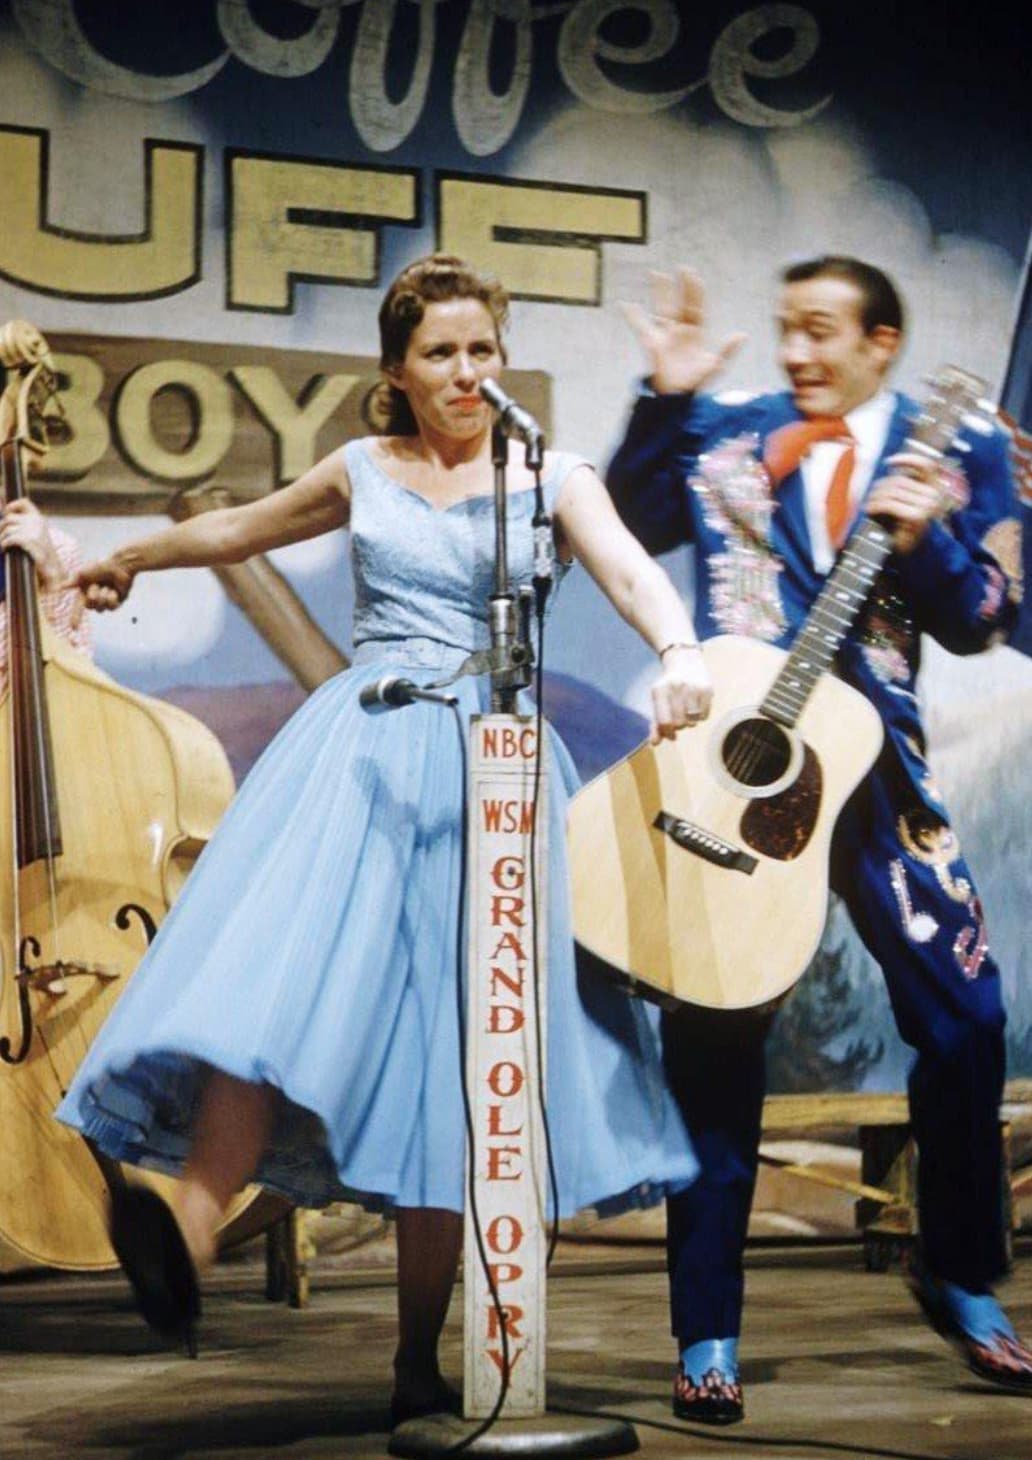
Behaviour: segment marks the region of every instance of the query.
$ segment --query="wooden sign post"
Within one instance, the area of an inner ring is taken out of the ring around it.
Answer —
[[[481,1235],[498,1300],[492,1294],[478,1246],[471,1205],[467,1202],[464,1255],[465,1288],[464,1417],[482,1419],[493,1412],[507,1365],[509,1385],[504,1408],[506,1417],[542,1415],[545,1408],[545,1289],[547,1158],[539,1099],[538,1020],[542,1056],[545,1048],[547,917],[547,775],[543,766],[535,808],[536,725],[532,719],[496,714],[474,718],[471,727],[471,765],[467,1079],[473,1109],[474,1135],[472,1183]],[[532,897],[531,878],[535,810],[537,898]]]

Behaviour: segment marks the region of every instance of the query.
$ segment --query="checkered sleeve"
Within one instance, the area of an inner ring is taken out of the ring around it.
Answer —
[[[58,634],[73,648],[92,657],[92,634],[83,598],[78,589],[44,589],[41,584],[39,592],[39,604],[42,612]],[[81,555],[77,542],[68,534],[52,526],[48,529],[63,571],[63,576],[69,578],[75,574],[81,565]],[[0,597],[0,699],[6,693],[8,686],[8,670],[9,648],[7,603]]]
[[[82,593],[76,588],[45,589],[41,587],[39,597],[41,611],[58,634],[74,649],[92,657],[92,633]],[[76,540],[61,529],[49,526],[51,538],[66,579],[73,577],[82,565],[82,555]]]

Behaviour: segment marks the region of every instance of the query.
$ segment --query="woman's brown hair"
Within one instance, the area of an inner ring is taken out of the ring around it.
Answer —
[[[492,316],[502,358],[506,356],[502,339],[509,317],[508,296],[499,281],[492,276],[479,272],[468,262],[456,256],[436,253],[417,260],[401,272],[388,288],[379,312],[380,368],[384,370],[402,364],[412,335],[424,317],[427,304],[462,298],[474,299],[483,304]],[[380,428],[384,434],[415,435],[417,425],[405,394],[385,380],[386,397],[376,401],[376,414],[384,421]]]

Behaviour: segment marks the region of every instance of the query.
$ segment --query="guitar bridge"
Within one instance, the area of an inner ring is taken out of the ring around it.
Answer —
[[[758,865],[756,858],[691,822],[660,811],[655,818],[653,825],[671,837],[674,842],[684,850],[692,852],[715,865],[750,875]]]

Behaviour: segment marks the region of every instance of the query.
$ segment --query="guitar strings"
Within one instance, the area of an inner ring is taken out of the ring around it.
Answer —
[[[734,746],[724,763],[729,772],[738,780],[750,785],[756,785],[755,773],[765,760],[770,760],[781,748],[782,733],[772,722],[754,718],[733,728],[740,732],[736,737]],[[772,777],[758,783],[767,784]]]

